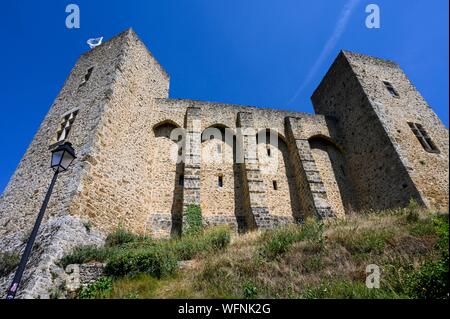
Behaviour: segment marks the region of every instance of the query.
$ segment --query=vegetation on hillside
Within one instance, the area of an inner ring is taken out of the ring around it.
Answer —
[[[86,247],[78,249],[60,261],[63,265],[93,261],[106,261],[106,276],[79,292],[79,298],[427,298],[449,298],[448,277],[449,240],[448,215],[422,210],[412,203],[408,208],[379,212],[371,212],[349,216],[341,220],[329,220],[324,223],[309,219],[301,226],[288,226],[268,231],[257,231],[242,235],[232,235],[229,229],[222,227],[209,229],[204,231],[194,222],[194,231],[179,239],[159,240],[137,236],[120,230],[109,236],[105,246],[101,248]],[[381,271],[380,288],[369,289],[366,285],[367,265],[377,265]]]
[[[6,252],[4,253],[0,253],[0,277],[6,276],[12,272],[14,270],[15,270],[18,265],[20,260],[20,255],[16,252]]]

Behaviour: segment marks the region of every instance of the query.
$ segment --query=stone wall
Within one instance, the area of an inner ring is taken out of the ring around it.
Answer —
[[[308,196],[309,188],[299,189],[296,183],[295,163],[296,159],[291,157],[285,119],[290,116],[297,116],[302,122],[298,129],[305,140],[319,134],[332,140],[330,130],[334,132],[335,127],[329,128],[325,118],[321,116],[262,108],[248,107],[237,105],[188,100],[156,99],[155,114],[149,121],[156,126],[170,122],[173,130],[181,123],[185,127],[189,111],[193,108],[197,109],[202,134],[201,153],[201,162],[198,170],[190,171],[200,176],[200,204],[205,225],[227,224],[242,230],[254,227],[254,217],[249,201],[253,199],[256,215],[267,209],[265,220],[269,225],[291,222],[303,219],[304,211],[301,203],[304,197]],[[236,163],[236,148],[243,147],[243,138],[237,129],[247,127],[239,121],[240,114],[251,114],[252,120],[249,121],[248,128],[252,129],[253,135],[250,139],[254,144],[254,154],[248,154],[249,158],[254,155],[256,163]],[[171,228],[168,216],[163,217],[158,204],[151,210],[148,224],[164,228],[158,232],[155,228],[154,233],[168,233]],[[159,171],[161,167],[176,167],[173,163],[169,164],[167,158],[168,147],[156,141],[158,152],[154,154],[155,161],[153,165]],[[160,196],[162,193],[168,203],[174,195],[173,178],[170,177],[171,182],[167,184],[154,177],[154,183],[158,190],[151,190]],[[258,136],[268,131],[272,131],[278,139],[276,144],[272,145],[269,140],[260,143]],[[184,188],[188,187],[187,180],[186,166],[183,166],[179,174],[184,176]],[[225,141],[225,131],[233,136],[234,142]],[[247,168],[250,168],[251,180],[246,180]],[[219,186],[219,177],[222,177],[222,187]],[[250,167],[256,164],[257,172]],[[325,176],[335,176],[324,171]],[[156,203],[162,199],[156,199],[151,202]],[[271,156],[266,155],[269,147]],[[276,181],[277,191],[273,188]],[[166,173],[155,173],[161,176]],[[221,153],[217,153],[219,146]],[[330,169],[325,166],[323,170]],[[169,209],[167,204],[164,209]]]

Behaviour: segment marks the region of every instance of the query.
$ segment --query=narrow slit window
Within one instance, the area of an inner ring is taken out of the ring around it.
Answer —
[[[267,151],[268,158],[269,157],[271,157],[271,150],[268,146]]]
[[[64,116],[64,118],[59,130],[58,129],[57,136],[57,142],[61,142],[65,140],[66,140],[78,113],[78,110]]]
[[[179,186],[183,187],[184,185],[184,175],[180,175],[179,178]]]
[[[439,150],[428,134],[424,128],[421,124],[408,122],[408,124],[410,127],[412,131],[426,151],[432,153],[439,153]]]
[[[342,173],[345,178],[346,174],[346,173],[343,165],[340,165],[340,168]]]
[[[274,190],[278,190],[278,188],[277,181],[273,181],[273,188]]]
[[[386,88],[393,97],[399,97],[399,94],[398,93],[390,82],[387,81],[383,81],[384,84]]]
[[[94,67],[92,67],[88,69],[87,72],[84,77],[79,87],[80,87],[86,84],[89,80],[92,74]]]
[[[223,187],[223,176],[219,175],[221,176],[218,176],[218,187],[221,188]]]

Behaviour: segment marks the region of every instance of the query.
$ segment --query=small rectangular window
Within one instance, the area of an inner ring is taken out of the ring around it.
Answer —
[[[271,157],[271,149],[269,148],[267,148],[267,153],[268,157]]]
[[[390,82],[387,81],[383,81],[384,84],[386,88],[393,97],[399,97],[399,94],[398,93]]]
[[[184,175],[180,175],[179,178],[179,184],[178,182],[179,186],[184,186]]]
[[[61,142],[65,140],[67,138],[70,131],[77,115],[78,114],[78,110],[76,110],[71,113],[64,116],[64,118],[59,130],[58,129],[57,136],[57,142]]]
[[[80,87],[86,84],[89,80],[92,74],[94,67],[92,67],[88,69],[87,72],[84,77],[80,85],[78,86]]]
[[[219,175],[221,176],[218,176],[218,187],[221,188],[223,187],[223,176]]]
[[[421,124],[408,122],[408,124],[410,127],[412,131],[426,151],[432,153],[439,153],[439,150],[428,134],[424,128]]]
[[[273,181],[273,188],[274,190],[278,190],[278,188],[277,181]]]

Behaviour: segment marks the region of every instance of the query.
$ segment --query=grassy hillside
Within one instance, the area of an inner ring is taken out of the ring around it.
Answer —
[[[62,260],[62,264],[77,263],[96,260],[107,262],[106,276],[78,293],[78,298],[448,298],[448,215],[422,210],[413,205],[405,209],[361,214],[349,216],[344,220],[332,220],[321,223],[311,219],[301,226],[291,226],[263,232],[259,231],[241,235],[233,235],[225,228],[216,228],[203,232],[200,228],[179,240],[154,240],[140,237],[120,231],[110,235],[104,248],[80,248]],[[380,289],[367,289],[366,284],[366,267],[372,263],[381,268]]]

